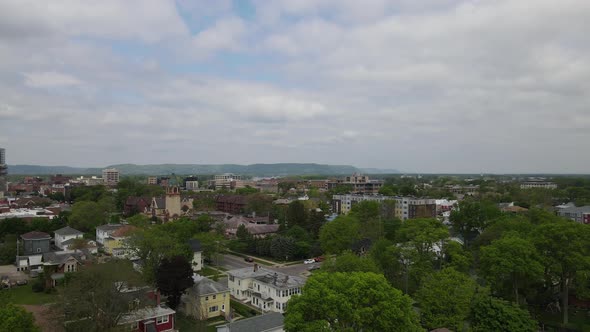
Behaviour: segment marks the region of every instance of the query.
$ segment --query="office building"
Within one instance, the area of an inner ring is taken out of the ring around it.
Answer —
[[[113,168],[108,168],[110,169],[105,169],[102,171],[102,175],[103,179],[105,185],[110,186],[116,186],[119,181],[120,174],[118,170]]]
[[[3,193],[7,191],[7,173],[6,157],[6,153],[4,148],[0,148],[0,199],[5,194]]]

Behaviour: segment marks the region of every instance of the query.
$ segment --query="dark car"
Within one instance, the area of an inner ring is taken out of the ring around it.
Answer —
[[[320,262],[324,261],[325,258],[323,256],[319,256],[314,258],[315,262]]]
[[[253,262],[254,261],[252,257],[245,257],[245,261],[248,262]]]

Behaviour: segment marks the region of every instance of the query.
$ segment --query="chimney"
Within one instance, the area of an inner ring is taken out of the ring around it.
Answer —
[[[160,298],[161,296],[159,288],[156,293],[156,306],[160,306]]]
[[[256,272],[257,272],[258,268],[258,264],[255,263],[254,266],[253,271]]]

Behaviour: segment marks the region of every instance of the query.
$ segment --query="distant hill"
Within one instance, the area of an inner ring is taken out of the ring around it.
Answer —
[[[365,174],[398,174],[401,172],[395,169],[389,169],[369,168],[361,168],[360,171]]]
[[[210,165],[188,164],[169,164],[147,165],[123,164],[106,166],[105,168],[113,167],[119,170],[124,175],[166,175],[174,173],[179,175],[198,174],[210,174],[231,173],[255,176],[276,176],[299,175],[344,175],[362,171],[355,167],[347,165],[330,165],[307,163],[278,163],[276,164],[260,164],[244,165],[228,164]],[[79,168],[64,166],[13,165],[8,165],[8,174],[33,175],[62,174],[78,174],[82,175],[91,174],[97,175],[101,174],[102,168]]]

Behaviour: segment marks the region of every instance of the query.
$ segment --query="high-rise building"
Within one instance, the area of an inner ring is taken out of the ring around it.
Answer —
[[[215,178],[215,188],[216,190],[225,189],[230,190],[228,189],[233,189],[243,187],[242,181],[242,177],[240,175],[236,175],[229,173],[219,175],[215,175],[214,180]]]
[[[109,168],[111,169],[105,169],[102,171],[102,175],[103,179],[105,185],[109,186],[113,186],[117,184],[119,181],[120,174],[118,170],[113,168]]]
[[[7,173],[6,157],[6,153],[4,148],[0,148],[0,197],[3,197],[4,192],[7,190]]]

